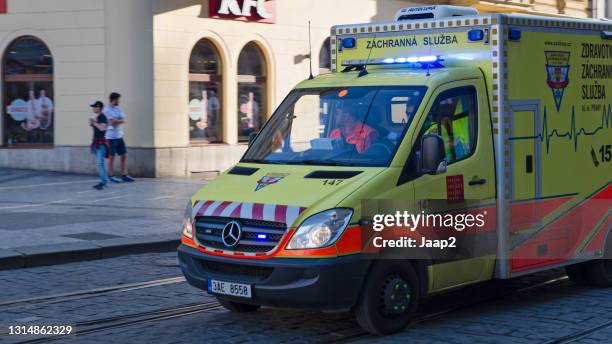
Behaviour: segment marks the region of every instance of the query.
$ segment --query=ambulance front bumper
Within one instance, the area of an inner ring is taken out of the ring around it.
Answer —
[[[305,308],[313,308],[325,310],[348,310],[356,304],[362,284],[369,268],[369,262],[359,255],[331,258],[272,258],[255,260],[220,257],[206,254],[186,245],[179,245],[178,254],[181,268],[188,282],[192,285],[201,289],[208,290],[208,279],[247,284],[251,285],[252,295],[251,299],[222,295],[218,296],[237,302],[276,307]]]

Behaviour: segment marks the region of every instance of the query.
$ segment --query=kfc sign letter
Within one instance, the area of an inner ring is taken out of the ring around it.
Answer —
[[[274,0],[209,0],[209,17],[212,18],[228,19],[266,23],[275,23],[275,7]]]

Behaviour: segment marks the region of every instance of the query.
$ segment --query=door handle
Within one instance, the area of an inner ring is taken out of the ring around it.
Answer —
[[[482,185],[486,183],[486,179],[482,178],[475,178],[471,180],[467,183],[471,186],[478,185]]]
[[[526,173],[533,173],[533,156],[531,155],[527,155],[526,158]]]

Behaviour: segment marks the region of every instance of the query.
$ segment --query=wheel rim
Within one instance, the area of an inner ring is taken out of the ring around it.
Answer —
[[[408,312],[412,296],[411,288],[408,282],[398,274],[394,274],[387,277],[381,288],[381,298],[380,303],[381,313],[388,318],[396,318]]]

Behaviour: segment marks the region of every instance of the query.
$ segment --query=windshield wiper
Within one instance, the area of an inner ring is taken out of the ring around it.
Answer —
[[[354,164],[330,159],[308,159],[306,160],[302,160],[293,162],[289,162],[289,164],[296,164],[315,165],[338,166],[354,166]]]

